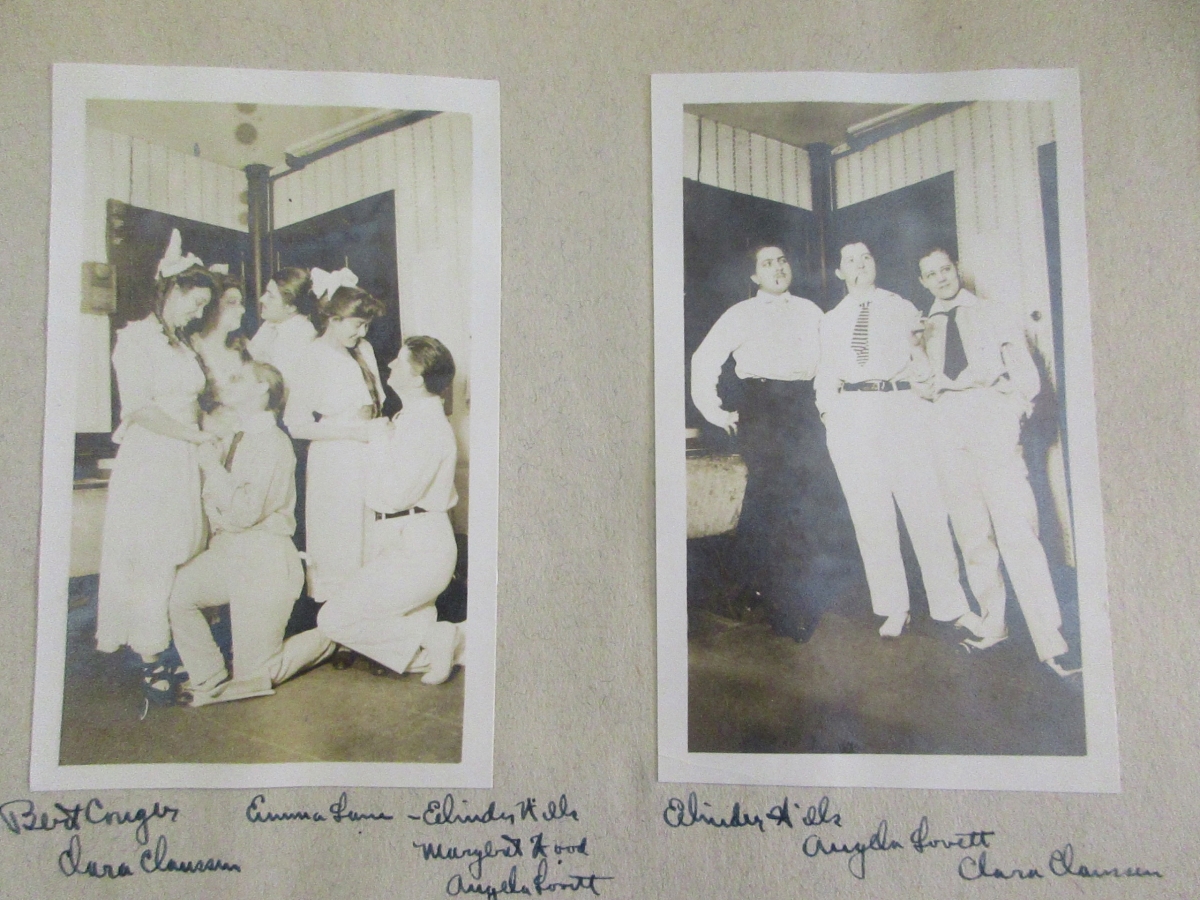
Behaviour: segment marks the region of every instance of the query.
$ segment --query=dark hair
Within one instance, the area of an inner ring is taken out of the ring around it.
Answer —
[[[404,340],[404,345],[409,351],[411,358],[419,369],[427,391],[435,395],[442,395],[452,383],[456,372],[454,360],[448,348],[436,338],[425,336],[412,336]]]
[[[874,256],[874,252],[871,247],[870,243],[861,236],[852,234],[839,239],[836,246],[839,259],[843,250],[848,246],[860,244],[867,248],[870,253]]]
[[[179,288],[183,293],[196,288],[207,288],[211,295],[217,293],[217,284],[211,272],[201,266],[193,266],[179,273],[168,277],[161,277],[156,280],[153,312],[172,343],[178,342],[182,336],[178,330],[167,326],[163,317],[166,300],[175,288]]]
[[[761,240],[751,244],[747,252],[747,257],[752,268],[756,268],[758,260],[758,255],[763,249],[771,247],[777,248],[788,258],[788,252],[781,242],[766,240]]]
[[[312,281],[308,270],[295,267],[284,267],[275,272],[271,279],[275,282],[281,296],[286,304],[296,309],[300,314],[310,317],[314,314],[318,302],[312,292]]]
[[[286,389],[284,379],[279,370],[270,364],[255,361],[249,364],[257,382],[268,384],[267,403],[266,410],[272,412],[278,419],[283,413],[286,402]]]
[[[917,262],[918,272],[920,272],[920,265],[923,260],[936,253],[941,253],[945,254],[952,264],[957,267],[958,261],[955,254],[953,253],[944,246],[940,244],[932,245],[921,251],[917,258]]]
[[[215,289],[211,298],[202,311],[200,316],[186,327],[186,333],[206,336],[214,329],[221,316],[223,296],[231,290],[237,290],[242,296],[244,302],[246,295],[242,279],[237,276],[214,273]],[[240,327],[227,335],[227,345],[232,347],[240,336]]]
[[[369,293],[357,287],[342,286],[331,294],[319,300],[314,323],[319,334],[324,334],[329,320],[336,318],[360,318],[369,321],[386,312],[383,304]]]

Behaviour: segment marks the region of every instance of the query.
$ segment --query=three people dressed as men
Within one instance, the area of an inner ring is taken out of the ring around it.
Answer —
[[[821,481],[813,469],[831,459],[855,533],[874,613],[884,619],[878,631],[883,638],[900,637],[910,620],[910,601],[896,510],[903,518],[918,563],[931,617],[962,628],[964,651],[983,651],[1006,639],[1006,588],[1000,566],[1002,558],[1040,660],[1060,676],[1068,674],[1057,658],[1067,653],[1058,602],[1038,532],[1037,510],[1021,450],[1021,426],[1041,385],[1021,327],[1000,305],[963,288],[955,261],[947,250],[933,247],[913,262],[934,302],[927,319],[907,300],[876,285],[876,262],[867,244],[857,240],[842,245],[836,274],[847,295],[828,312],[788,292],[793,275],[784,251],[775,244],[754,248],[756,296],[733,305],[721,316],[692,356],[692,400],[707,421],[737,437],[748,478],[736,543],[747,573],[776,612],[776,626],[800,640],[808,638],[820,612],[822,581],[812,566],[823,557],[819,522],[801,513]],[[721,369],[731,355],[743,391],[737,410],[726,410],[716,390]],[[954,541],[958,543],[979,612],[973,612],[961,585]]]

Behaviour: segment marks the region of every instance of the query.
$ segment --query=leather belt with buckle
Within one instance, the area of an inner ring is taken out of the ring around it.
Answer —
[[[902,391],[911,389],[911,383],[906,381],[870,380],[853,383],[842,382],[841,388],[843,392],[853,391],[872,392],[881,392]]]
[[[418,507],[412,507],[412,508],[390,513],[375,512],[375,522],[407,516],[413,514],[426,513],[425,509]]]

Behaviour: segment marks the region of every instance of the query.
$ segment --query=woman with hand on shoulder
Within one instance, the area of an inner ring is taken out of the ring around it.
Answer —
[[[212,275],[194,255],[182,256],[180,233],[176,229],[158,269],[154,312],[144,318],[120,329],[112,356],[121,408],[121,421],[112,438],[119,446],[109,482],[102,541],[96,642],[100,652],[112,652],[126,645],[141,657],[143,695],[148,701],[169,703],[173,694],[172,674],[158,657],[170,644],[168,604],[176,569],[203,549],[205,533],[196,447],[215,439],[198,428],[198,398],[205,386],[205,375],[195,353],[182,337],[182,330],[199,315],[218,289]]]
[[[292,438],[310,441],[306,479],[305,519],[309,593],[318,602],[324,602],[337,587],[357,572],[362,564],[365,512],[359,485],[363,449],[368,438],[367,423],[381,415],[384,394],[373,349],[364,337],[371,321],[385,310],[378,300],[357,286],[357,277],[347,267],[332,273],[313,268],[311,275],[317,302],[318,336],[301,352],[292,375],[284,421]]]
[[[312,281],[307,270],[300,268],[283,268],[274,274],[258,302],[262,323],[248,345],[248,351],[255,361],[272,365],[281,372],[287,386],[293,376],[298,358],[317,335],[310,318],[315,311],[316,300],[312,293]]]

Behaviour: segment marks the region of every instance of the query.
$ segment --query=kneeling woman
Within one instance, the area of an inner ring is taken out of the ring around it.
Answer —
[[[424,671],[423,683],[436,684],[447,680],[462,646],[462,631],[454,623],[437,621],[435,600],[451,581],[458,552],[447,511],[457,503],[454,479],[457,452],[454,433],[445,415],[441,394],[452,384],[456,368],[448,348],[432,337],[407,338],[391,367],[388,382],[403,402],[403,410],[390,422],[382,419],[372,423],[364,460],[363,499],[373,514],[366,536],[365,563],[358,573],[326,602],[319,615],[318,630],[331,639],[396,672]]]

